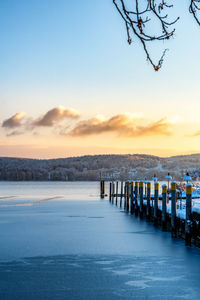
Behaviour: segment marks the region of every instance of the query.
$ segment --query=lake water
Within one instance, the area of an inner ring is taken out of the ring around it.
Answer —
[[[200,249],[184,247],[184,241],[177,239],[172,239],[170,233],[165,233],[145,221],[130,215],[114,205],[109,204],[108,198],[99,200],[99,182],[0,182],[0,299],[119,299],[200,299]]]
[[[27,198],[33,197],[37,198],[38,197],[42,197],[55,196],[59,195],[63,196],[67,200],[97,200],[99,195],[99,182],[0,182],[0,196],[8,196],[29,197]]]

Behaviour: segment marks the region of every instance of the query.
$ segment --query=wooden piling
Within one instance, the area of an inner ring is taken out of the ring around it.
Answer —
[[[112,182],[110,182],[109,187],[109,200],[111,203],[112,195]]]
[[[177,210],[176,203],[176,193],[177,185],[175,181],[172,181],[171,186],[171,229],[172,237],[176,237],[176,208]]]
[[[147,210],[146,215],[147,221],[150,221],[151,213],[150,201],[151,199],[151,182],[147,182]]]
[[[165,184],[163,185],[162,186],[162,230],[165,231],[167,230],[166,218],[167,206],[167,185]]]
[[[100,180],[100,197],[103,198],[105,197],[105,181],[104,180]]]
[[[159,189],[159,184],[160,183],[156,182],[154,184],[154,224],[157,225],[158,209],[158,205]]]
[[[127,194],[127,181],[125,181],[124,192],[124,210],[126,210]]]
[[[192,184],[190,183],[189,182],[186,186],[186,212],[185,229],[185,245],[187,246],[191,246],[191,234],[192,216]]]
[[[135,209],[135,215],[138,216],[138,189],[139,183],[137,180],[135,183],[134,197]]]
[[[140,181],[139,186],[139,193],[140,207],[140,218],[143,218],[143,191],[144,185],[143,181]]]
[[[126,211],[129,211],[129,205],[130,191],[130,183],[128,180],[127,187],[127,193],[126,206]]]
[[[131,192],[130,196],[131,206],[130,213],[133,214],[134,212],[134,183],[132,180],[131,185]]]
[[[123,181],[121,181],[121,189],[120,202],[120,209],[122,207],[122,203],[123,191]]]
[[[114,203],[114,199],[115,189],[115,184],[116,183],[112,182],[112,205]]]
[[[118,180],[116,183],[116,204],[117,206],[118,198]]]

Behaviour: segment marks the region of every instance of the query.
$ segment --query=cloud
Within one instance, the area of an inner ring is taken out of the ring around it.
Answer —
[[[13,131],[9,133],[6,135],[7,137],[16,136],[24,134],[24,132],[16,130],[14,131]]]
[[[28,118],[22,123],[26,113],[17,113],[2,123],[2,126],[9,130],[7,136],[17,136],[33,130],[39,127],[48,127],[52,129],[55,134],[66,135],[76,137],[95,135],[109,133],[114,133],[119,136],[128,137],[153,136],[158,135],[171,135],[170,128],[172,124],[166,117],[155,122],[147,123],[143,115],[139,114],[134,114],[128,113],[115,115],[107,120],[103,115],[98,115],[88,120],[81,121],[75,124],[75,126],[71,131],[70,126],[72,125],[60,122],[65,119],[77,119],[80,115],[80,113],[73,109],[59,106],[48,111],[37,119]],[[16,130],[19,126],[21,130]],[[200,135],[199,131],[196,135]]]
[[[200,136],[200,131],[196,131],[198,132],[196,132],[191,136]]]
[[[171,135],[169,130],[170,126],[170,122],[166,122],[166,118],[164,118],[146,125],[139,125],[137,119],[135,115],[127,114],[119,114],[107,120],[102,117],[97,116],[86,121],[82,121],[78,123],[75,127],[68,135],[75,137],[86,136],[94,134],[98,134],[110,132],[116,132],[119,136],[136,137],[142,136],[159,135]]]
[[[2,124],[2,128],[3,127],[10,129],[14,128],[19,127],[22,125],[21,121],[23,120],[26,114],[25,112],[20,112],[18,113],[17,113],[8,119],[4,120]]]
[[[33,123],[34,126],[44,126],[51,127],[55,125],[55,123],[56,123],[66,118],[75,119],[79,117],[80,115],[80,113],[79,112],[75,110],[70,108],[66,108],[62,106],[58,106],[50,110],[45,114],[35,121]]]

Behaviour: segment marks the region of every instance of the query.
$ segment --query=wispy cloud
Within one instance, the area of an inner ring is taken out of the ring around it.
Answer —
[[[20,112],[18,113],[17,113],[11,117],[3,121],[2,126],[2,127],[6,128],[11,129],[18,127],[19,127],[23,124],[21,123],[24,118],[26,114],[25,112]]]
[[[50,110],[46,113],[40,117],[35,121],[33,123],[34,126],[44,126],[51,127],[53,126],[60,121],[64,119],[77,119],[80,115],[81,114],[77,111],[71,108],[66,108],[62,106],[58,106]]]
[[[195,137],[200,136],[200,130],[196,132],[191,136],[197,136]]]
[[[152,122],[146,125],[140,125],[137,118],[133,115],[129,114],[120,114],[110,118],[110,119],[106,120],[102,117],[95,117],[88,120],[79,122],[75,127],[69,134],[74,137],[86,136],[88,135],[105,133],[110,132],[116,132],[119,136],[136,137],[142,136],[159,135],[171,135],[170,128],[171,123],[167,122],[166,118],[161,119],[155,122]]]
[[[48,111],[37,119],[27,118],[24,121],[25,113],[17,113],[2,123],[2,127],[4,127],[8,130],[7,136],[17,136],[32,131],[37,128],[46,127],[51,129],[54,134],[65,135],[76,137],[95,135],[109,133],[114,133],[119,136],[128,137],[153,136],[158,135],[171,135],[170,128],[172,124],[165,118],[159,120],[154,122],[147,123],[144,116],[141,114],[134,114],[128,113],[115,115],[108,119],[101,115],[96,116],[87,120],[81,121],[75,124],[74,128],[70,129],[72,124],[71,121],[79,118],[80,114],[79,112],[71,108],[67,108],[59,106]],[[70,124],[66,124],[65,120],[70,120]],[[41,134],[44,130],[39,130]],[[19,126],[21,130],[17,130]]]
[[[22,131],[15,130],[11,132],[6,135],[7,137],[16,136],[24,134],[24,132]]]
[[[26,113],[22,112],[17,113],[9,118],[3,121],[1,126],[7,130],[9,132],[5,135],[8,136],[14,136],[33,131],[37,126],[37,128],[42,127],[48,127],[58,131],[59,130],[64,130],[66,127],[66,121],[65,124],[60,121],[67,120],[71,120],[79,118],[80,114],[78,111],[72,108],[66,108],[62,106],[57,106],[59,107],[55,107],[52,109],[47,111],[46,113],[35,119],[31,117],[24,119],[26,115]],[[19,127],[24,130],[13,130],[18,128],[19,128]]]

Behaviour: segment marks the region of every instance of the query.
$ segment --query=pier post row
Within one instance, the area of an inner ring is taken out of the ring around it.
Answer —
[[[137,217],[138,213],[138,189],[139,183],[140,182],[136,181],[135,184],[134,198],[135,206],[135,214]]]
[[[159,190],[159,183],[157,182],[155,182],[154,187],[154,224],[157,225],[158,219],[157,221],[158,215],[158,206]]]
[[[176,207],[177,209],[176,200],[176,195],[177,185],[175,181],[174,180],[171,184],[171,229],[172,237],[176,237]]]
[[[147,204],[146,215],[147,221],[150,221],[151,213],[150,201],[151,199],[151,182],[147,182]]]
[[[144,185],[143,181],[140,181],[139,186],[139,193],[140,207],[140,218],[143,218],[143,189]]]
[[[162,230],[165,231],[167,230],[167,223],[165,222],[167,222],[166,218],[167,218],[166,212],[167,214],[167,185],[165,184],[163,185],[162,186]]]
[[[191,246],[191,234],[192,216],[192,184],[190,183],[188,183],[186,187],[186,213],[185,230],[185,242],[186,246]]]
[[[145,217],[147,221],[151,221],[156,225],[161,226],[162,231],[171,231],[172,237],[180,237],[185,239],[185,245],[190,247],[192,242],[200,248],[200,241],[199,243],[200,236],[199,232],[200,228],[199,222],[200,218],[196,212],[192,212],[192,193],[193,187],[191,183],[186,184],[186,195],[180,196],[177,192],[177,185],[175,181],[171,181],[171,190],[169,190],[166,184],[162,184],[162,195],[159,195],[159,182],[154,182],[154,195],[151,194],[151,182],[146,181],[130,181],[126,180],[124,184],[121,180],[121,187],[119,181],[111,181],[109,184],[109,200],[113,205],[114,203],[121,208],[123,203],[124,210],[141,218]],[[182,213],[180,217],[177,217],[177,196],[185,200],[186,206],[180,207],[178,208],[184,210],[186,207],[186,216],[184,221]],[[101,179],[100,187],[101,195],[105,195],[105,182]],[[167,206],[168,200],[171,206],[171,211],[167,211]],[[145,196],[144,193],[144,182],[146,183]],[[159,205],[159,200],[162,200],[162,206]],[[121,201],[118,203],[119,196]]]

